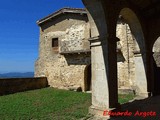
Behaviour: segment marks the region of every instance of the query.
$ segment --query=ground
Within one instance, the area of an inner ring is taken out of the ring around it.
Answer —
[[[91,104],[91,94],[87,93],[69,91],[63,90],[59,90],[52,88],[46,88],[42,89],[36,90],[14,94],[3,96],[0,97],[0,120],[51,120],[76,120],[82,118],[84,118],[88,113],[88,109]],[[124,103],[133,98],[133,96],[131,95],[119,95],[119,101],[120,103]]]

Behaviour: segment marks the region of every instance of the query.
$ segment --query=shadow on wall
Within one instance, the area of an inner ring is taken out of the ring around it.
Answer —
[[[5,95],[14,93],[26,91],[31,90],[39,89],[43,88],[48,87],[48,82],[46,77],[40,77],[38,78],[8,78],[0,79],[0,95]]]
[[[91,64],[91,55],[89,54],[81,54],[75,53],[77,54],[70,54],[64,55],[65,58],[68,65],[87,65]]]
[[[125,62],[126,61],[122,53],[123,52],[118,52],[117,55],[117,62]]]

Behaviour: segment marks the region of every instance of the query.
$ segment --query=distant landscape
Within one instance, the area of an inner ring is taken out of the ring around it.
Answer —
[[[27,72],[23,73],[17,72],[8,72],[10,73],[6,73],[0,74],[0,78],[23,78],[34,77],[34,72]]]

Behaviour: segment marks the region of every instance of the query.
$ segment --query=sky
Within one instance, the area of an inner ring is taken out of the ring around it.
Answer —
[[[1,0],[0,9],[0,62],[0,73],[15,72],[33,72],[34,70],[34,64],[36,60],[38,57],[39,35],[39,28],[37,24],[36,25],[36,21],[52,13],[61,8],[66,7],[71,7],[82,8],[84,7],[81,1],[82,0]]]

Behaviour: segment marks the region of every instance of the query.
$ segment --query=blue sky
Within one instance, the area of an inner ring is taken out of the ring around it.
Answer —
[[[73,7],[82,8],[84,7],[81,1],[82,0],[1,0],[0,9],[0,24],[1,22],[0,29],[0,73],[11,72],[21,72],[34,71],[34,65],[35,61],[38,57],[38,53],[39,33],[39,28],[36,23],[36,21],[46,16],[63,7]]]

